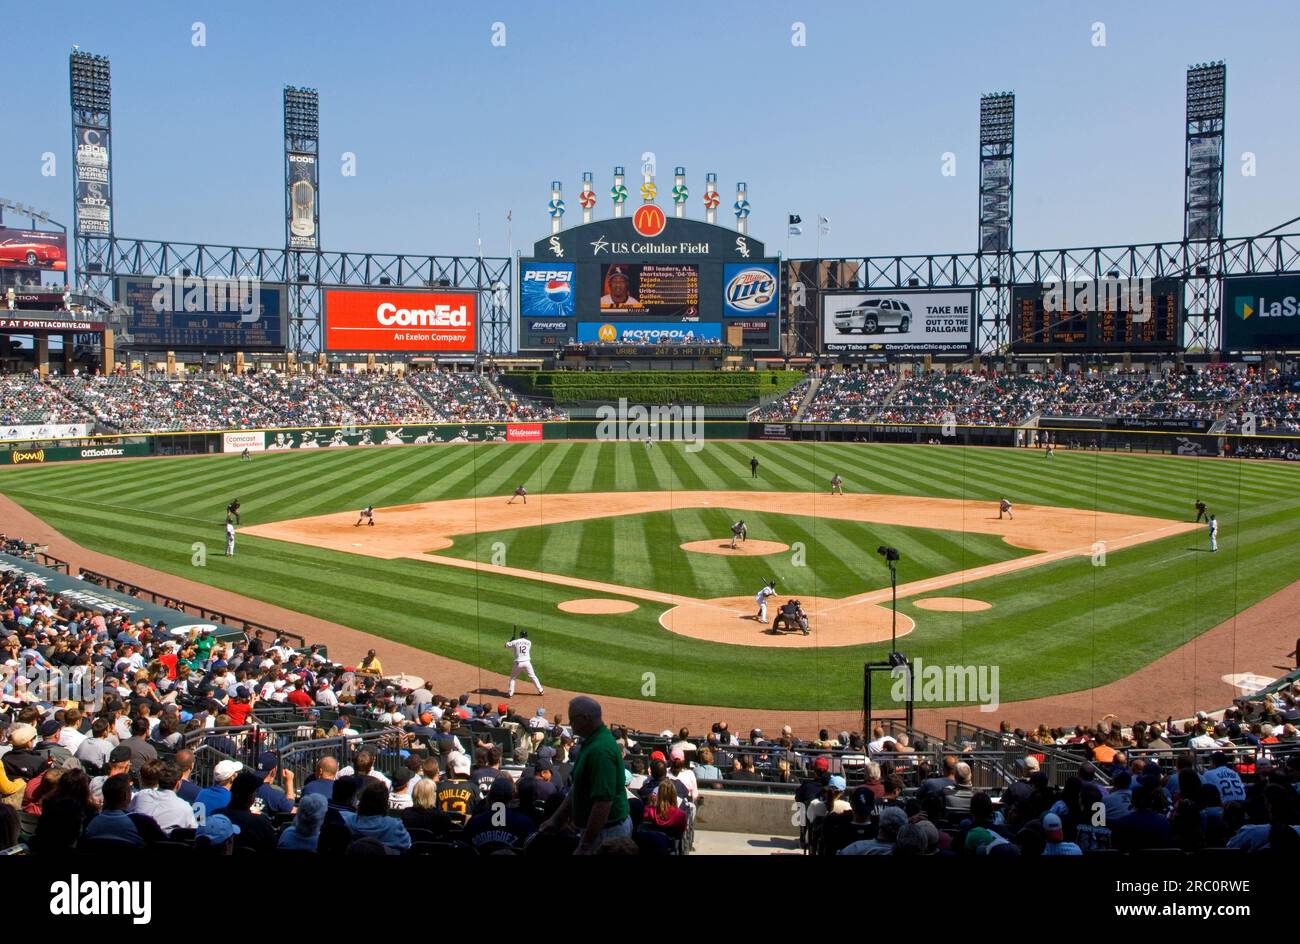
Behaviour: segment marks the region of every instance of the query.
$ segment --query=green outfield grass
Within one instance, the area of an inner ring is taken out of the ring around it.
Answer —
[[[504,545],[508,566],[611,582],[626,587],[641,587],[698,598],[753,594],[770,578],[776,578],[781,595],[842,597],[889,586],[889,572],[875,549],[882,544],[895,546],[908,563],[907,580],[918,580],[1033,553],[1007,544],[999,536],[902,527],[829,518],[711,508],[684,509],[636,515],[623,515],[484,533],[457,538],[453,547],[437,553],[491,563],[495,546]],[[749,538],[804,546],[797,560],[793,551],[757,556],[733,556],[683,551],[680,544],[709,539],[728,544],[732,522],[745,519]]]
[[[884,658],[887,644],[848,649],[773,650],[699,642],[665,632],[651,604],[618,618],[562,614],[553,604],[574,595],[568,588],[408,560],[385,561],[244,536],[233,561],[220,556],[225,504],[238,495],[248,524],[375,506],[509,493],[521,482],[533,492],[687,489],[824,490],[831,474],[841,473],[849,490],[1079,507],[1187,520],[1198,496],[1221,518],[1220,553],[1211,555],[1202,531],[1111,553],[1104,568],[1080,558],[965,585],[964,593],[995,604],[988,612],[962,615],[924,611],[899,603],[919,624],[902,647],[927,661],[999,664],[1003,701],[1094,687],[1124,676],[1300,577],[1295,537],[1300,520],[1300,468],[1270,463],[1148,456],[978,448],[798,443],[710,442],[694,454],[675,444],[564,443],[380,448],[258,455],[250,464],[229,456],[17,467],[0,471],[0,489],[84,546],[499,671],[509,668],[503,644],[512,623],[533,627],[536,665],[546,685],[641,698],[644,673],[654,672],[658,701],[788,709],[851,709],[860,698],[862,661]],[[682,592],[710,596],[739,592],[731,582],[754,583],[749,567],[768,558],[700,560],[663,570],[682,540],[716,536],[715,523],[695,510],[635,517],[648,536],[673,533],[671,548],[650,547],[611,518],[579,528],[552,526],[543,551],[555,571],[608,557],[605,570],[637,567],[646,587],[665,581]],[[771,510],[760,517],[787,531],[811,533],[809,576],[858,588],[881,585],[877,564],[854,575],[854,530],[832,543],[826,534],[844,526],[830,518],[801,521]],[[949,558],[976,564],[991,555],[1020,553],[977,536],[896,529],[895,544],[906,549],[899,581],[913,580]],[[521,528],[509,563],[525,567],[530,538]],[[203,569],[190,564],[195,541],[206,542],[210,553]],[[749,456],[761,461],[761,478],[749,478]],[[475,553],[459,541],[452,553]],[[729,584],[711,593],[715,579]]]

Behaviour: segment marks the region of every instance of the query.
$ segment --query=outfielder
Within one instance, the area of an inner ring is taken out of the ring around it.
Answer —
[[[527,491],[525,487],[521,485],[515,489],[514,493],[507,503],[508,504],[513,504],[514,499],[519,497],[523,498],[523,503],[527,505]]]
[[[225,556],[233,557],[235,552],[235,525],[228,519],[225,525]]]
[[[1209,517],[1208,525],[1210,545],[1210,549],[1213,553],[1218,551],[1217,537],[1219,526],[1216,518],[1212,513]]]
[[[843,495],[843,487],[842,480],[838,473],[835,473],[830,480],[831,490],[831,495]]]
[[[755,479],[759,477],[758,475],[759,461],[756,456],[752,456],[750,461],[751,477]]]
[[[245,447],[241,455],[241,461],[251,461],[252,457],[249,447]]]
[[[360,511],[358,520],[353,527],[360,526],[364,521],[370,526],[374,526],[374,510],[372,505],[368,505]]]
[[[735,549],[737,545],[737,537],[743,542],[747,539],[747,527],[742,519],[733,524],[731,528],[731,549]]]
[[[528,638],[528,630],[520,631],[517,637],[512,629],[512,639],[505,644],[505,648],[511,649],[514,656],[514,662],[510,678],[507,697],[513,697],[515,693],[516,680],[521,673],[526,673],[529,678],[536,688],[538,696],[544,694],[542,686],[536,675],[532,665],[530,656],[532,643]]]
[[[775,595],[775,579],[770,579],[766,585],[762,587],[755,597],[755,601],[759,608],[756,620],[762,623],[767,623],[767,602],[768,598]]]
[[[1006,499],[1004,498],[999,501],[999,512],[998,519],[1001,520],[1004,512],[1009,519],[1014,520],[1014,515],[1012,512],[1012,504]]]

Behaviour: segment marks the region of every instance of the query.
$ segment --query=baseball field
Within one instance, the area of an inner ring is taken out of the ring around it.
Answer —
[[[695,453],[678,444],[576,442],[356,448],[261,454],[246,462],[233,455],[19,467],[0,472],[0,491],[85,548],[318,617],[398,642],[497,673],[510,669],[503,643],[515,625],[530,629],[537,671],[546,686],[677,704],[838,711],[860,706],[863,662],[886,659],[890,646],[890,578],[877,546],[898,548],[898,648],[929,663],[999,666],[1002,702],[1088,690],[1130,675],[1300,579],[1293,534],[1300,523],[1300,469],[1285,464],[1151,455],[927,446],[709,441]],[[811,634],[771,632],[777,603],[800,598],[809,614]],[[236,496],[243,505],[235,557],[222,555],[225,507]],[[1219,551],[1212,554],[1205,526],[1191,523],[1198,497],[1220,519]],[[766,625],[756,621],[754,595],[771,578],[777,582]],[[358,508],[375,505],[375,527],[355,526]],[[744,519],[748,538],[732,550],[730,528]],[[831,496],[828,482],[838,472],[848,494]],[[999,519],[997,501],[1013,502],[1015,519]],[[520,484],[529,498],[507,502]]]

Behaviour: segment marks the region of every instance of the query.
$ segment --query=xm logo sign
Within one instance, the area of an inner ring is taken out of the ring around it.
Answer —
[[[703,406],[658,406],[628,405],[627,398],[620,398],[617,407],[605,405],[598,408],[596,437],[597,441],[640,441],[649,445],[656,441],[664,442],[679,441],[687,443],[686,452],[698,452],[703,448],[704,410]]]

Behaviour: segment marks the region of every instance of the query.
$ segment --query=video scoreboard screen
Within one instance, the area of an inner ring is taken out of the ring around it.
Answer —
[[[699,313],[699,269],[696,265],[647,263],[643,264],[607,264],[600,267],[603,293],[600,302],[600,311],[607,313],[624,313],[633,312],[654,317],[696,317]]]
[[[721,352],[739,348],[760,351],[780,348],[780,284],[777,259],[766,257],[762,243],[743,233],[697,220],[669,217],[656,222],[653,231],[641,232],[636,215],[584,224],[536,241],[532,256],[519,259],[518,347],[524,351],[578,349],[663,355],[694,356],[694,352]]]
[[[1177,351],[1182,348],[1183,294],[1181,281],[1173,279],[1104,279],[1038,283],[1013,287],[1010,324],[1012,352],[1019,353],[1047,353],[1079,351],[1108,353]]]

